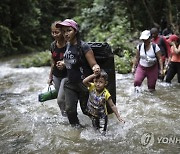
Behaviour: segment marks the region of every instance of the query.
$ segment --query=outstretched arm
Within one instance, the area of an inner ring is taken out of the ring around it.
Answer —
[[[115,105],[110,97],[108,100],[108,103],[111,108],[115,114],[118,120],[121,122],[125,123],[125,121],[121,118],[116,106]]]
[[[95,59],[94,53],[93,53],[92,49],[88,51],[85,55],[86,58],[89,64],[92,69],[92,71],[96,74],[98,74],[100,71],[100,67],[97,63]]]
[[[134,74],[139,61],[140,57],[139,50],[136,50],[136,54],[133,60],[132,71],[133,75]]]
[[[49,75],[48,84],[51,85],[53,80],[53,74],[52,73],[54,65],[54,61],[55,60],[51,59],[51,66]]]
[[[163,64],[160,51],[159,50],[156,54],[159,62],[160,68],[160,72],[162,76],[163,73]]]
[[[95,74],[91,74],[93,75],[90,75],[83,80],[83,84],[87,87],[91,86],[90,85],[90,82],[94,79],[96,75]]]

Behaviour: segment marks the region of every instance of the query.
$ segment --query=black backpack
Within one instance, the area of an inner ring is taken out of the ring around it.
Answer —
[[[163,37],[161,35],[158,43],[158,45],[160,49],[162,57],[163,56],[168,57],[168,53],[165,41]]]

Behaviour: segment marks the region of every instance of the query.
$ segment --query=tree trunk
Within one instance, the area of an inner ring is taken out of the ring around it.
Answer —
[[[171,1],[169,0],[167,0],[168,12],[168,19],[170,24],[173,24],[172,13],[171,11],[172,9]]]
[[[155,23],[155,22],[151,13],[149,10],[148,6],[146,4],[146,0],[142,0],[142,2],[147,12],[149,17],[152,24],[157,27],[157,25],[159,29],[159,24]]]
[[[129,4],[129,0],[126,0],[127,3],[127,7],[130,13],[130,20],[131,26],[134,28],[132,29],[136,29],[137,28],[135,22],[134,17],[133,10]]]
[[[175,15],[176,17],[175,18],[175,22],[173,22],[172,9],[172,7],[171,0],[167,0],[168,12],[168,21],[170,26],[171,24],[173,32],[176,34],[177,33],[178,34],[179,33],[179,29],[178,16],[178,7],[177,10],[177,14]]]

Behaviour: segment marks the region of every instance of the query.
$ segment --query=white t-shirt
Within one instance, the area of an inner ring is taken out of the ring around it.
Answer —
[[[151,48],[150,46],[149,50],[146,51],[146,55],[144,49],[144,43],[142,43],[140,50],[140,62],[139,60],[140,65],[144,66],[145,67],[151,67],[152,65],[147,62],[147,57],[146,59],[147,56],[151,58],[156,58],[156,55],[155,55],[152,43],[151,44]],[[158,45],[156,44],[155,52],[158,53],[156,52],[160,51],[160,49]],[[139,50],[139,45],[137,45],[137,50]]]

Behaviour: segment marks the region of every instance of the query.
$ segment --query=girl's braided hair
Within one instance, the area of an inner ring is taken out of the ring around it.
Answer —
[[[80,33],[78,30],[76,34],[77,42],[77,58],[78,62],[77,63],[81,64],[82,62],[83,50],[82,52],[81,39]]]

